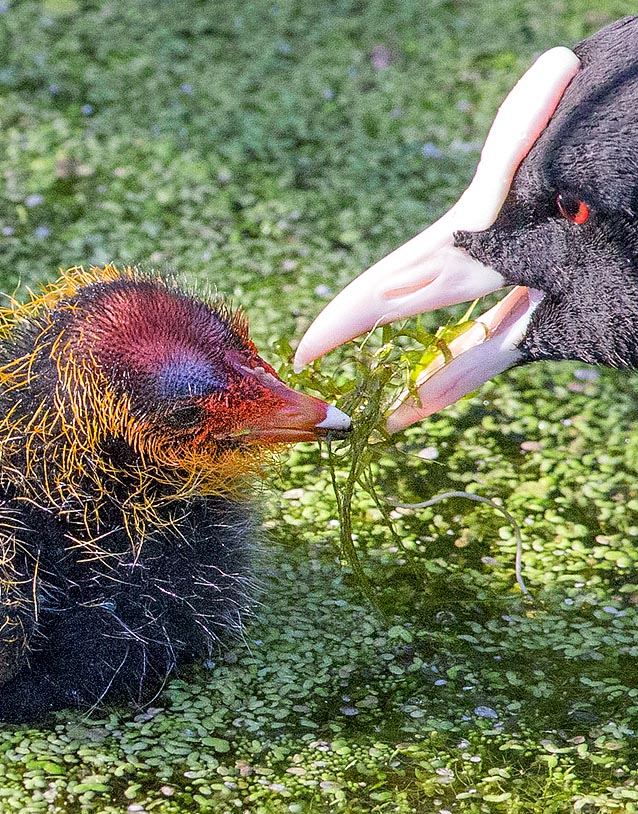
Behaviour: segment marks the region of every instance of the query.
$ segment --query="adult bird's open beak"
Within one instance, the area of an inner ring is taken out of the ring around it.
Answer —
[[[502,104],[487,137],[475,175],[470,185],[453,207],[430,227],[374,265],[351,283],[322,311],[301,340],[294,360],[297,370],[332,349],[366,331],[402,318],[471,300],[501,288],[507,284],[501,274],[470,257],[464,250],[454,245],[454,233],[458,231],[483,231],[494,223],[510,188],[516,170],[547,124],[580,64],[578,57],[566,47],[556,47],[542,54],[516,85]],[[449,364],[437,359],[423,371],[417,383],[419,400],[398,405],[388,421],[389,431],[397,431],[449,404],[517,361],[516,342],[520,341],[530,314],[543,295],[519,287],[477,322],[471,332],[460,336],[449,345],[453,360]]]

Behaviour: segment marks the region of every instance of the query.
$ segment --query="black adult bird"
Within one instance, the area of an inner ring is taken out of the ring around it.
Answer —
[[[556,48],[543,54],[506,98],[488,135],[474,179],[457,204],[436,223],[364,273],[331,302],[308,330],[297,351],[298,368],[334,347],[371,328],[410,315],[469,300],[505,286],[516,286],[499,304],[478,319],[478,325],[450,343],[451,363],[439,358],[423,371],[417,383],[419,399],[407,395],[388,419],[388,429],[397,431],[444,407],[512,365],[544,359],[573,359],[619,367],[638,367],[638,17],[627,17],[605,28],[573,48]]]
[[[60,281],[24,305],[14,304],[0,314],[0,721],[33,721],[66,706],[87,708],[107,700],[149,701],[177,665],[206,655],[224,631],[239,630],[251,587],[250,553],[256,529],[246,494],[253,476],[263,472],[273,447],[349,429],[349,417],[320,400],[289,389],[259,356],[248,336],[246,319],[218,301],[202,301],[159,276],[111,267],[68,270]]]

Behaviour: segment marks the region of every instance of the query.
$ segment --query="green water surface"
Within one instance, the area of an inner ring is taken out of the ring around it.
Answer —
[[[0,812],[243,812],[271,814],[323,812],[535,812],[638,812],[638,548],[638,443],[635,376],[546,363],[504,374],[471,398],[397,437],[374,471],[379,493],[404,502],[423,500],[444,490],[469,490],[504,502],[523,530],[524,576],[535,601],[524,602],[513,575],[515,536],[503,517],[488,507],[457,499],[421,511],[392,513],[399,546],[369,494],[358,492],[352,509],[356,543],[376,600],[369,604],[342,557],[325,450],[309,445],[294,450],[257,496],[266,530],[255,569],[262,589],[242,639],[171,684],[146,713],[114,710],[92,719],[63,713],[43,731],[5,726],[0,732]],[[232,296],[247,309],[258,348],[274,364],[277,339],[296,340],[332,292],[444,211],[467,185],[498,103],[538,52],[559,43],[571,44],[634,7],[620,0],[418,0],[388,1],[202,0],[0,0],[0,253],[3,290],[54,278],[58,267],[112,261],[178,269],[187,277]],[[326,360],[338,376],[349,349]]]

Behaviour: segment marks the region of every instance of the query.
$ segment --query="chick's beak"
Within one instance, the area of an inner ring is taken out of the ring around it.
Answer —
[[[262,367],[242,368],[245,375],[254,377],[259,386],[267,391],[272,405],[265,414],[261,414],[252,420],[248,418],[243,430],[243,437],[261,444],[285,444],[303,441],[310,441],[329,436],[335,438],[343,437],[351,430],[351,419],[347,414],[320,399],[292,389],[271,372]]]
[[[580,66],[579,58],[567,48],[558,47],[544,53],[519,81],[502,104],[489,133],[473,180],[456,204],[433,225],[377,263],[347,286],[319,315],[300,342],[295,359],[296,371],[332,349],[366,331],[402,318],[471,300],[501,288],[507,284],[502,274],[472,258],[462,249],[453,245],[456,231],[483,231],[494,223],[510,188],[516,170],[548,123],[566,88]],[[506,343],[501,347],[505,354],[492,361],[487,352],[469,357],[471,375],[465,376],[463,367],[457,363],[454,375],[438,389],[435,407],[429,403],[431,387],[438,387],[437,377],[446,365],[440,364],[426,376],[418,390],[422,404],[411,404],[409,410],[388,423],[388,430],[396,431],[451,403],[516,361],[515,347]],[[522,332],[510,329],[515,321],[521,329],[521,304],[524,290],[519,288],[519,294],[503,301],[501,311],[484,315],[487,326],[476,330],[458,350],[463,353],[491,338],[496,331],[501,338],[505,332],[511,340],[520,340]],[[538,298],[532,293],[529,307],[537,305]],[[473,369],[478,361],[480,370]]]

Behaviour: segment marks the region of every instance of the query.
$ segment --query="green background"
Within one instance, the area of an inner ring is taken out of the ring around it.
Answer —
[[[0,733],[0,811],[42,812],[433,812],[630,812],[638,810],[637,451],[635,378],[607,370],[594,377],[581,366],[544,364],[510,372],[458,405],[399,436],[374,470],[380,492],[404,501],[424,500],[445,489],[466,489],[503,501],[524,530],[524,574],[536,604],[524,605],[513,578],[514,541],[511,528],[490,508],[458,500],[394,517],[402,551],[368,495],[358,493],[353,510],[357,546],[375,591],[376,605],[368,604],[339,553],[336,514],[325,455],[310,445],[292,451],[259,494],[266,529],[256,567],[262,593],[243,635],[209,664],[184,674],[141,716],[117,709],[90,720],[63,714],[45,731],[4,727]],[[6,293],[54,278],[59,267],[112,261],[171,269],[244,305],[262,355],[275,364],[278,339],[298,340],[311,318],[346,281],[443,212],[468,183],[497,105],[540,50],[576,42],[634,7],[619,0],[423,0],[419,2],[122,0],[107,2],[0,0],[0,276]]]

